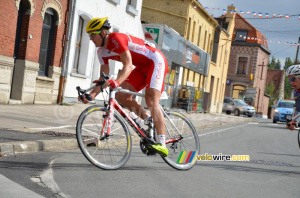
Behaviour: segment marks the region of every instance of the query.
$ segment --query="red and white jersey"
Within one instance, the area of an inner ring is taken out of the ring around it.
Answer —
[[[137,67],[142,67],[146,66],[153,57],[154,54],[157,49],[145,44],[145,41],[139,38],[125,34],[121,33],[111,33],[109,36],[108,40],[107,49],[99,47],[97,52],[99,60],[101,65],[106,64],[108,64],[108,60],[110,59],[118,61],[120,61],[120,56],[118,55],[128,50],[129,50],[131,54],[132,58],[132,64]]]
[[[122,33],[111,33],[108,39],[107,49],[103,48],[99,48],[97,52],[99,60],[101,65],[108,64],[109,59],[120,61],[120,54],[128,50],[129,50],[132,58],[132,64],[136,67],[131,73],[127,79],[126,82],[130,83],[137,91],[139,91],[146,86],[146,88],[153,88],[158,90],[161,92],[163,91],[164,79],[168,68],[167,61],[165,57],[160,50],[154,48],[145,43],[145,41],[136,37],[127,35]]]

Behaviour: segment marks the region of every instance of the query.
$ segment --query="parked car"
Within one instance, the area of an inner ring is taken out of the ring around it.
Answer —
[[[226,112],[226,114],[230,114],[233,112],[235,116],[243,115],[247,115],[248,117],[252,117],[255,113],[255,109],[254,107],[249,105],[242,100],[238,99],[228,98],[230,97],[225,97],[224,99],[223,108],[223,112]]]
[[[293,110],[295,103],[295,101],[293,100],[279,100],[276,105],[273,115],[273,123],[282,122],[286,122],[287,115],[289,117],[292,117]]]

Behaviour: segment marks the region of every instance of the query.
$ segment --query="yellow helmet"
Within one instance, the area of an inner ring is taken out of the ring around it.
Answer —
[[[104,29],[109,30],[111,28],[110,24],[108,20],[108,17],[103,17],[105,18],[94,18],[88,22],[87,26],[86,27],[86,32],[99,31]]]

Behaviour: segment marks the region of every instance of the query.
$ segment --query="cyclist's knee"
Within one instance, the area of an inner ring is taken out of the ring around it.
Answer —
[[[121,93],[118,93],[117,96],[117,100],[120,104],[125,105],[129,102],[132,102],[133,99],[132,95],[125,94]]]

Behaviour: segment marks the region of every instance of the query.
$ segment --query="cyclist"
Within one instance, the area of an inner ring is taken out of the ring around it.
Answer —
[[[159,101],[163,90],[164,80],[168,67],[166,58],[161,51],[151,46],[143,40],[136,37],[121,33],[108,33],[111,26],[107,17],[103,18],[94,18],[86,25],[86,31],[89,35],[90,39],[98,48],[97,52],[101,67],[101,71],[109,75],[109,59],[110,59],[122,62],[123,67],[119,74],[115,80],[111,79],[106,82],[103,87],[104,89],[108,86],[113,89],[121,85],[125,89],[136,92],[138,92],[146,86],[145,95],[146,104],[150,110],[157,133],[157,144],[149,147],[156,150],[160,154],[166,156],[168,155],[168,150],[165,144],[165,136],[164,117],[159,107]],[[117,97],[118,102],[139,116],[146,121],[149,117],[149,116],[143,107],[135,100],[132,95],[118,92]],[[100,87],[95,87],[90,94],[93,100],[101,91]],[[82,102],[87,103],[88,101],[84,97]],[[100,81],[102,77],[100,79],[93,82],[95,83]]]
[[[291,65],[286,71],[286,75],[289,79],[289,81],[294,89],[294,98],[296,101],[296,107],[297,105],[297,100],[300,99],[300,65]],[[287,126],[290,130],[294,130],[296,128],[294,124],[296,123],[288,123]],[[298,113],[295,109],[293,114],[294,116],[298,114],[299,112]]]

